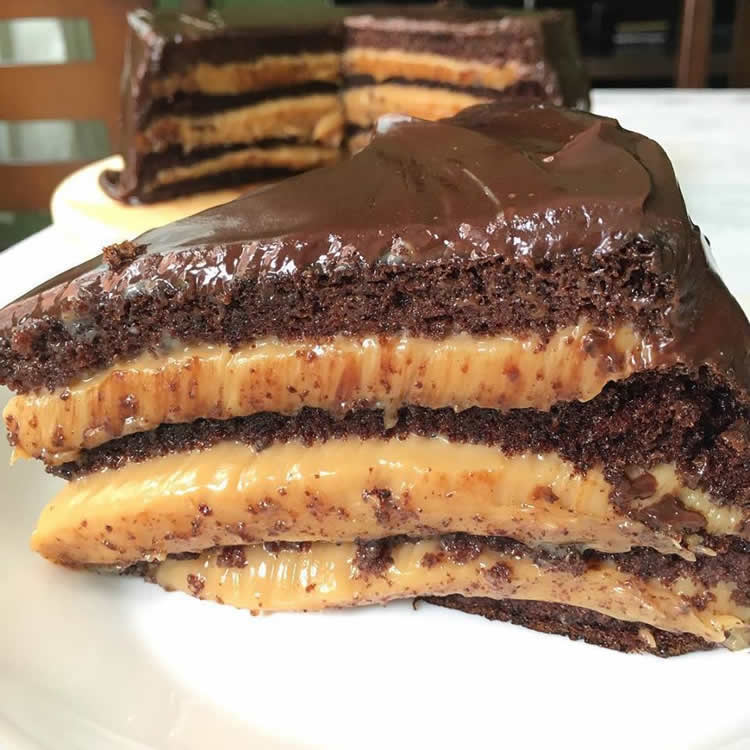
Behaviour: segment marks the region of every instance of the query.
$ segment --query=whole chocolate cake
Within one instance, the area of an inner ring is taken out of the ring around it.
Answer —
[[[163,586],[255,611],[310,610],[415,597],[615,648],[671,655],[715,645],[742,646],[750,623],[750,399],[750,325],[708,261],[699,230],[690,222],[668,158],[656,143],[605,118],[543,105],[496,103],[435,123],[400,117],[383,118],[371,144],[351,159],[282,182],[105,250],[102,258],[48,283],[0,312],[0,380],[19,392],[4,412],[16,457],[40,457],[49,471],[70,481],[42,513],[31,543],[41,555],[64,565],[140,573]]]
[[[588,86],[579,55],[571,15],[560,11],[530,13],[437,7],[369,7],[364,10],[269,3],[194,15],[165,10],[139,10],[129,15],[130,33],[123,76],[122,145],[125,167],[121,172],[105,171],[100,182],[110,196],[132,202],[149,202],[207,189],[273,179],[327,164],[366,144],[376,117],[394,111],[430,119],[449,116],[472,104],[497,97],[530,96],[560,104],[586,105]]]

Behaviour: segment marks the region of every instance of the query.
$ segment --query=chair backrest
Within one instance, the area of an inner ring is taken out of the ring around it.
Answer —
[[[680,41],[677,59],[676,86],[683,88],[701,88],[706,86],[708,79],[710,67],[711,47],[713,16],[713,0],[683,0],[683,6],[680,33]]]
[[[680,34],[680,41],[677,61],[676,86],[686,88],[701,88],[707,86],[711,69],[711,48],[714,4],[713,0],[683,0]],[[735,0],[735,13],[733,25],[733,40],[728,62],[728,82],[731,87],[750,87],[750,0]]]
[[[729,78],[729,85],[735,87],[750,87],[750,0],[736,0],[731,68]]]
[[[97,156],[105,156],[117,143],[120,102],[119,85],[126,35],[126,13],[131,9],[151,4],[142,0],[0,0],[0,21],[20,19],[61,19],[65,28],[82,31],[82,46],[94,54],[79,55],[82,59],[49,63],[53,40],[34,43],[33,37],[27,40],[38,54],[37,61],[21,62],[0,59],[0,129],[0,136],[5,135],[6,149],[0,144],[0,211],[46,210],[54,188],[63,177]],[[29,161],[16,162],[12,152],[13,135],[37,133],[39,138],[56,140],[61,130],[48,126],[59,121],[98,123],[99,132],[94,125],[93,143],[89,142],[82,159],[70,159],[73,149],[64,149],[65,143],[44,142]],[[67,41],[63,32],[62,45],[64,54]]]

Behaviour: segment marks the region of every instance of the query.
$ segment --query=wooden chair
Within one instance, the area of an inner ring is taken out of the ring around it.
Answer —
[[[0,119],[12,121],[37,120],[97,120],[105,123],[113,150],[117,148],[120,104],[120,82],[126,34],[126,14],[128,10],[150,4],[141,0],[0,0],[0,20],[27,18],[82,18],[88,21],[94,49],[94,60],[32,65],[17,64],[0,65]],[[0,211],[24,211],[47,210],[54,187],[69,173],[82,166],[82,161],[40,163],[0,163]]]
[[[676,86],[686,88],[701,88],[707,85],[710,71],[712,26],[714,5],[713,0],[684,0],[680,34],[680,43],[677,61]],[[736,0],[732,47],[729,63],[729,86],[750,87],[750,0]]]

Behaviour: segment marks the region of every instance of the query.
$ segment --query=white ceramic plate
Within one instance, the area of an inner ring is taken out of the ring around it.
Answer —
[[[50,565],[30,552],[27,541],[39,511],[60,484],[33,461],[7,468],[9,448],[0,439],[0,546],[5,563],[0,589],[0,747],[40,750],[216,748],[431,748],[539,747],[558,748],[750,749],[750,705],[747,694],[750,654],[719,651],[663,660],[648,656],[630,656],[427,605],[415,609],[408,603],[336,613],[251,617],[247,613],[165,592],[139,580],[70,572]],[[55,234],[49,231],[0,256],[0,285],[4,302],[32,287],[28,273],[56,273],[66,257],[84,260],[98,242],[90,237],[60,258]],[[620,115],[627,126],[640,127],[638,117],[660,120],[656,97],[648,108],[630,91],[624,98],[597,96],[603,111]],[[748,287],[747,265],[739,248],[725,232],[725,243],[715,243],[717,259],[731,286],[742,294]],[[711,206],[696,200],[700,221],[715,234],[749,220],[718,199]],[[741,197],[747,189],[747,165],[740,162],[745,186],[736,185],[723,170],[714,170],[713,194]],[[676,139],[685,129],[674,128],[675,141],[668,151],[685,155],[676,172],[696,175],[686,194],[699,188],[691,151]],[[618,113],[615,104],[633,99],[629,110]],[[711,109],[719,118],[718,99],[712,96]],[[28,264],[31,252],[45,262]],[[10,394],[0,389],[3,404]]]

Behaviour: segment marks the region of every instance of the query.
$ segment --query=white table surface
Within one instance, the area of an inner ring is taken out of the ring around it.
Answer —
[[[624,127],[644,133],[661,143],[673,161],[691,216],[710,239],[714,256],[727,285],[739,299],[750,300],[750,275],[745,258],[750,249],[746,234],[750,228],[750,117],[750,90],[625,90],[609,89],[593,91],[593,112],[617,118]],[[56,274],[97,254],[103,241],[95,236],[83,237],[74,245],[51,226],[0,253],[0,306]]]

